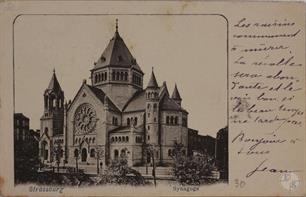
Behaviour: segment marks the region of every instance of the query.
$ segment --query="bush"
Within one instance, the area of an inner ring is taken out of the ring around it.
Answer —
[[[206,183],[211,183],[215,181],[216,180],[211,179],[212,171],[215,169],[212,158],[206,154],[200,154],[196,156],[193,156],[187,157],[183,154],[182,153],[182,145],[176,144],[175,147],[173,157],[174,161],[173,172],[175,179],[182,184],[193,185],[198,185]]]
[[[56,185],[75,186],[82,186],[93,185],[94,183],[94,181],[90,179],[90,177],[89,176],[85,174],[80,172],[78,173],[65,174],[61,174],[50,172],[40,172],[42,173],[38,173],[37,179],[37,183],[47,185]]]
[[[137,171],[129,167],[127,163],[127,160],[123,158],[121,158],[113,160],[108,168],[105,172],[105,174],[100,175],[100,180],[96,183],[99,184],[115,184],[134,185],[144,185],[149,183],[145,181],[145,180],[143,176]]]

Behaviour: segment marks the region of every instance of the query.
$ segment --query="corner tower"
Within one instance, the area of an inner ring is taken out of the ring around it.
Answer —
[[[160,155],[160,148],[159,121],[159,88],[154,74],[153,67],[152,69],[152,73],[147,87],[145,91],[146,93],[146,142],[154,146],[156,151],[155,156],[157,160],[158,161],[159,161]]]
[[[58,82],[54,69],[52,77],[47,89],[45,90],[44,95],[44,113],[42,117],[41,118],[41,131],[46,133],[51,137],[59,134],[63,134],[64,112],[64,93],[60,86],[59,82]]]
[[[91,77],[92,85],[103,90],[114,102],[121,110],[128,99],[137,91],[143,89],[143,77],[144,73],[139,66],[136,60],[132,55],[120,35],[118,29],[118,21],[116,18],[116,30],[114,35],[100,57],[97,62],[94,63],[94,67],[91,71]]]
[[[175,83],[175,87],[171,97],[180,107],[181,105],[182,99],[179,92],[176,84]]]

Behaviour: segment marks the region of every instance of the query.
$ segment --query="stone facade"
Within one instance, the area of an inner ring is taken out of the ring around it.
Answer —
[[[171,97],[165,81],[160,87],[152,70],[151,77],[147,86],[143,89],[143,72],[116,29],[115,34],[91,71],[91,86],[84,80],[78,92],[71,102],[64,104],[64,93],[61,89],[54,73],[49,86],[45,93],[45,110],[41,120],[40,158],[44,161],[51,164],[54,160],[54,140],[57,139],[63,149],[62,162],[69,166],[79,165],[94,166],[98,164],[103,165],[108,165],[110,161],[124,155],[127,159],[129,165],[144,165],[152,162],[152,155],[148,154],[145,147],[149,144],[154,148],[154,159],[158,165],[166,165],[172,163],[171,153],[175,143],[182,143],[185,154],[189,153],[188,138],[188,112],[181,106],[182,101],[176,85]]]

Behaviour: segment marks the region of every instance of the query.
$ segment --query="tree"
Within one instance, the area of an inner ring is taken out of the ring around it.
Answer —
[[[76,163],[76,172],[78,172],[78,162],[80,155],[80,151],[77,149],[75,149],[74,152],[74,156]]]
[[[152,174],[154,182],[155,188],[156,186],[156,172],[155,174],[156,170],[155,158],[155,154],[154,154],[156,151],[153,145],[149,144],[146,144],[145,149],[147,154],[146,155],[150,157],[151,158],[152,158],[153,167],[152,172]],[[146,168],[147,166],[147,161],[146,163]]]
[[[99,174],[99,168],[100,170],[99,164],[99,160],[104,157],[104,152],[102,148],[98,146],[97,147],[95,150],[95,157],[97,160],[97,174]]]
[[[63,152],[62,147],[60,143],[56,143],[56,144],[53,148],[52,150],[55,158],[55,161],[57,165],[57,172],[59,172],[59,167],[61,160],[61,159],[63,156]]]
[[[113,160],[112,160],[109,166],[105,172],[107,173],[103,174],[100,174],[100,180],[96,183],[99,184],[105,184],[109,183],[114,184],[121,184],[138,185],[142,185],[147,184],[147,183],[142,175],[137,171],[128,166],[127,156],[126,154],[122,154],[117,158]]]
[[[176,179],[178,181],[183,184],[193,185],[197,185],[202,184],[206,182],[210,182],[212,179],[210,178],[211,174],[211,172],[215,169],[214,164],[213,158],[208,155],[208,154],[203,153],[197,154],[199,155],[187,157],[183,152],[183,145],[181,144],[175,143],[173,152],[172,157],[174,161],[173,172]]]

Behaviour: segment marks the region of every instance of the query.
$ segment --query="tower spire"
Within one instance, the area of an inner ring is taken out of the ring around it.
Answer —
[[[175,100],[182,100],[177,87],[177,85],[175,82],[175,87],[173,93],[172,92],[172,97],[171,98]]]
[[[116,32],[118,32],[118,19],[116,17]]]
[[[156,78],[154,73],[153,66],[152,69],[151,77],[147,86],[149,88],[157,88],[158,86]]]

